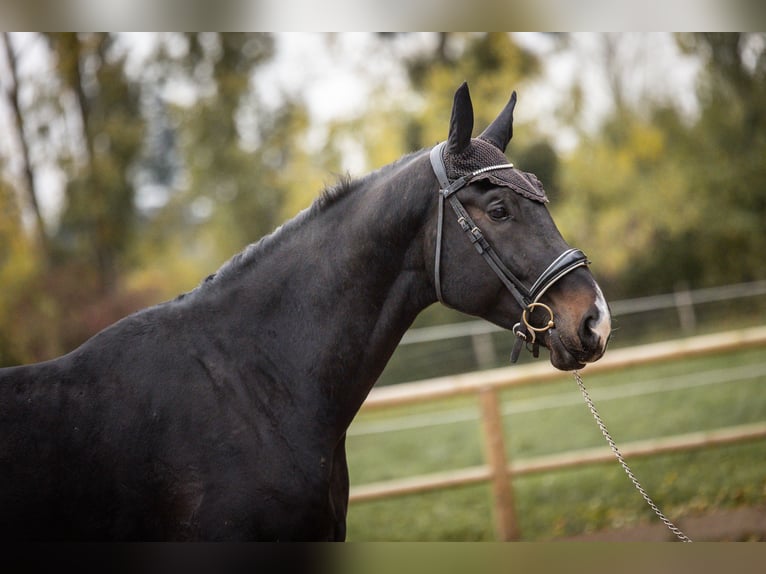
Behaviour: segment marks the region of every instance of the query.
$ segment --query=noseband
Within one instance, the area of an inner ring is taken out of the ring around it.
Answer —
[[[434,279],[436,294],[439,301],[445,305],[441,290],[440,266],[444,211],[444,200],[448,200],[457,217],[458,223],[478,252],[484,259],[522,308],[521,320],[513,326],[513,332],[517,337],[511,356],[511,362],[516,362],[524,342],[532,345],[531,353],[538,357],[539,344],[536,339],[537,333],[542,333],[554,327],[554,317],[552,309],[539,301],[543,294],[561,278],[578,267],[587,266],[589,262],[585,254],[579,249],[569,249],[560,254],[541,274],[529,289],[506,266],[478,228],[456,196],[456,192],[470,184],[473,179],[480,175],[490,171],[513,168],[511,163],[488,166],[474,171],[451,182],[448,177],[442,153],[446,141],[433,148],[430,154],[431,165],[440,184],[434,270]],[[529,317],[535,308],[543,308],[549,315],[547,323],[539,328],[530,324]]]

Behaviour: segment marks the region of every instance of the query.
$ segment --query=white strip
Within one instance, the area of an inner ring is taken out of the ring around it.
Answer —
[[[599,320],[597,324],[591,328],[592,332],[599,336],[602,346],[602,350],[604,350],[611,332],[611,317],[608,305],[602,291],[596,282],[595,286],[597,293],[595,304],[599,312]]]
[[[512,163],[502,164],[484,167],[474,171],[471,174],[472,177],[486,172],[495,170],[512,168],[514,167]]]

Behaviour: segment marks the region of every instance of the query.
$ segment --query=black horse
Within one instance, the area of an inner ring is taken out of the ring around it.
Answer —
[[[122,319],[65,356],[44,363],[0,369],[0,535],[3,539],[72,540],[344,540],[349,485],[344,442],[346,430],[401,338],[419,312],[438,299],[461,311],[485,318],[550,349],[550,362],[559,369],[572,370],[603,355],[611,328],[605,300],[578,250],[569,250],[548,213],[544,191],[534,176],[509,167],[503,153],[512,133],[514,98],[479,138],[472,139],[473,111],[466,84],[456,92],[448,141],[432,154],[423,149],[356,181],[345,181],[323,193],[310,208],[240,253],[190,293]],[[511,279],[487,266],[489,252]],[[446,200],[465,216],[443,213]],[[525,289],[542,275],[536,289]]]

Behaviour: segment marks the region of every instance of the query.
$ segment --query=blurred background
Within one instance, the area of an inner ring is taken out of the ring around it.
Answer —
[[[547,189],[552,214],[567,241],[585,251],[616,315],[612,348],[764,324],[766,292],[766,33],[407,33],[310,33],[1,33],[0,38],[0,337],[0,366],[41,361],[68,352],[101,329],[133,311],[189,291],[227,259],[303,209],[342,175],[358,176],[446,138],[453,93],[467,79],[475,106],[477,134],[500,111],[514,88],[518,93],[514,137],[506,154],[519,168],[536,173]],[[420,316],[381,377],[379,386],[506,365],[512,337],[435,304]],[[689,418],[688,430],[766,420],[762,351],[641,374],[659,384],[686,376],[696,380],[746,363],[739,392],[725,386],[690,403],[685,394],[654,399],[629,435],[639,438],[683,431],[674,422]],[[751,460],[764,460],[763,439],[732,458],[731,450],[684,468],[683,462],[662,460],[654,471],[679,512],[722,505],[752,505],[766,498],[766,471]],[[462,507],[460,501],[422,498],[415,525],[408,507],[360,505],[349,528],[352,539],[492,539],[491,514],[464,489],[466,514],[454,525],[446,508]],[[550,475],[528,484],[523,529],[528,539],[545,539],[648,518],[644,512],[614,510],[615,494],[605,494],[601,468],[586,478],[594,492],[590,499],[581,489],[562,494],[584,507],[558,516],[559,503],[534,505],[535,497],[562,487]],[[475,423],[468,431],[457,426],[424,448],[425,432],[393,440],[393,456],[426,463],[410,473],[437,470],[458,451],[457,467],[482,461]],[[577,444],[570,422],[548,425],[551,436],[541,434],[536,416],[523,424],[531,436],[514,433],[508,453],[525,456],[600,444],[601,439],[580,403],[584,438]],[[382,443],[363,418],[348,437],[353,483],[389,479],[391,466],[380,466]],[[680,467],[698,477],[713,467],[722,474],[702,496],[694,479],[675,492]],[[596,380],[596,386],[633,382],[640,374],[625,372],[620,380]],[[620,402],[628,420],[639,406],[633,400]],[[631,501],[630,485],[618,474],[613,480]],[[381,530],[382,515],[393,527]],[[732,479],[733,466],[745,472]]]
[[[514,88],[519,92],[515,136],[507,152],[511,160],[543,181],[551,199],[550,208],[567,241],[587,251],[609,301],[766,280],[766,129],[766,35],[757,33],[612,33],[608,34],[480,33],[312,34],[125,33],[81,34],[3,33],[0,39],[0,267],[0,366],[37,361],[65,353],[105,326],[132,311],[191,289],[225,260],[310,204],[320,191],[344,173],[357,176],[445,138],[454,87],[467,79],[475,102],[477,131],[493,118]],[[667,331],[656,312],[642,325],[616,332],[616,343],[652,328]],[[466,320],[436,306],[423,315],[416,326]],[[738,312],[725,307],[723,318],[735,322],[764,308],[750,301]],[[385,376],[385,381],[410,380],[435,373],[426,370]],[[471,370],[472,364],[454,364],[451,370]]]

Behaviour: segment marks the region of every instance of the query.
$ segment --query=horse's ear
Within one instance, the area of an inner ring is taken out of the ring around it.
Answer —
[[[467,84],[465,81],[455,93],[451,117],[447,147],[447,152],[451,154],[458,154],[469,146],[472,134],[474,118],[472,104]]]
[[[485,140],[504,152],[513,134],[513,112],[516,102],[517,96],[514,90],[509,101],[505,107],[495,120],[486,128],[479,138]]]

